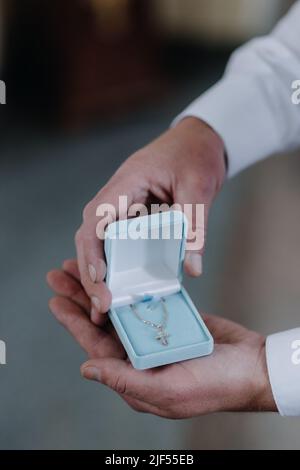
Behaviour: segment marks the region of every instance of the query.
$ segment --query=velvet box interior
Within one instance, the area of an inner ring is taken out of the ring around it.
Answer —
[[[115,222],[109,225],[106,232],[105,249],[107,264],[107,273],[106,282],[112,294],[112,304],[109,314],[112,322],[133,366],[138,369],[146,369],[210,354],[213,349],[213,339],[187,292],[181,284],[183,263],[187,230],[187,220],[181,211],[171,211]],[[146,324],[143,320],[150,321],[156,325],[164,323],[164,331],[167,336],[167,345],[161,342],[156,328]]]

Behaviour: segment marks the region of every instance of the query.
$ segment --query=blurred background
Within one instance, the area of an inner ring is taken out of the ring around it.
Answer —
[[[50,294],[45,282],[46,271],[60,265],[64,258],[74,256],[73,236],[80,223],[82,209],[127,156],[165,130],[173,118],[194,98],[220,78],[231,51],[250,37],[267,33],[292,2],[284,0],[34,0],[0,0],[0,79],[7,81],[7,104],[1,107],[0,148],[1,263],[0,268],[0,338],[7,343],[7,365],[0,368],[0,449],[7,449],[271,449],[299,449],[300,421],[270,414],[240,413],[217,414],[183,421],[171,421],[133,412],[118,397],[99,385],[86,382],[80,377],[79,368],[86,356],[49,314],[47,304]],[[298,326],[300,303],[299,287],[300,271],[299,239],[300,167],[299,155],[289,155],[262,162],[227,183],[218,198],[211,215],[203,275],[200,280],[186,280],[186,286],[199,309],[225,316],[265,334]]]

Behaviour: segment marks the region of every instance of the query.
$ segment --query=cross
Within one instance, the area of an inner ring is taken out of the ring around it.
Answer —
[[[167,346],[169,344],[167,339],[170,335],[162,328],[159,328],[158,333],[156,337],[156,340],[160,341],[162,345]]]

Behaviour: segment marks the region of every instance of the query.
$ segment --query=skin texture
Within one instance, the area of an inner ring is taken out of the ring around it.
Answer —
[[[89,356],[89,360],[81,366],[81,373],[85,378],[97,381],[107,386],[116,392],[135,410],[149,413],[168,418],[186,418],[219,411],[275,411],[276,409],[268,378],[265,355],[265,338],[259,334],[223,318],[205,314],[203,317],[215,340],[215,347],[213,355],[144,371],[135,370],[128,361],[126,354],[110,322],[103,322],[102,327],[96,326],[90,319],[91,302],[80,281],[80,274],[76,260],[69,260],[64,262],[62,269],[51,271],[47,277],[49,285],[55,291],[55,296],[50,301],[50,308],[57,319],[72,335]]]
[[[104,230],[96,213],[97,207],[102,203],[108,203],[118,208],[118,195],[127,195],[129,205],[141,203],[148,205],[152,203],[184,204],[191,203],[205,204],[205,228],[210,207],[225,178],[225,169],[224,146],[220,137],[206,124],[195,118],[186,118],[174,128],[169,130],[157,139],[128,158],[108,182],[86,206],[83,212],[83,222],[76,234],[75,240],[81,281],[86,292],[92,301],[91,317],[93,322],[100,325],[103,321],[103,315],[109,308],[111,301],[111,295],[104,282],[106,268],[102,241],[97,237],[96,228]],[[188,274],[194,276],[200,275],[202,271],[202,250],[196,251],[186,252],[185,263],[185,269]],[[192,229],[196,229],[195,220],[191,219],[188,224]],[[116,214],[117,218],[122,214]]]

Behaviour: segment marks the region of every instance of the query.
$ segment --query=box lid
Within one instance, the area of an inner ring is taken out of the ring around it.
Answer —
[[[187,219],[181,211],[169,211],[114,222],[107,227],[105,242],[105,250],[107,265],[106,283],[112,294],[112,308],[136,302],[145,298],[166,296],[179,291],[181,288],[182,270],[187,232]]]

